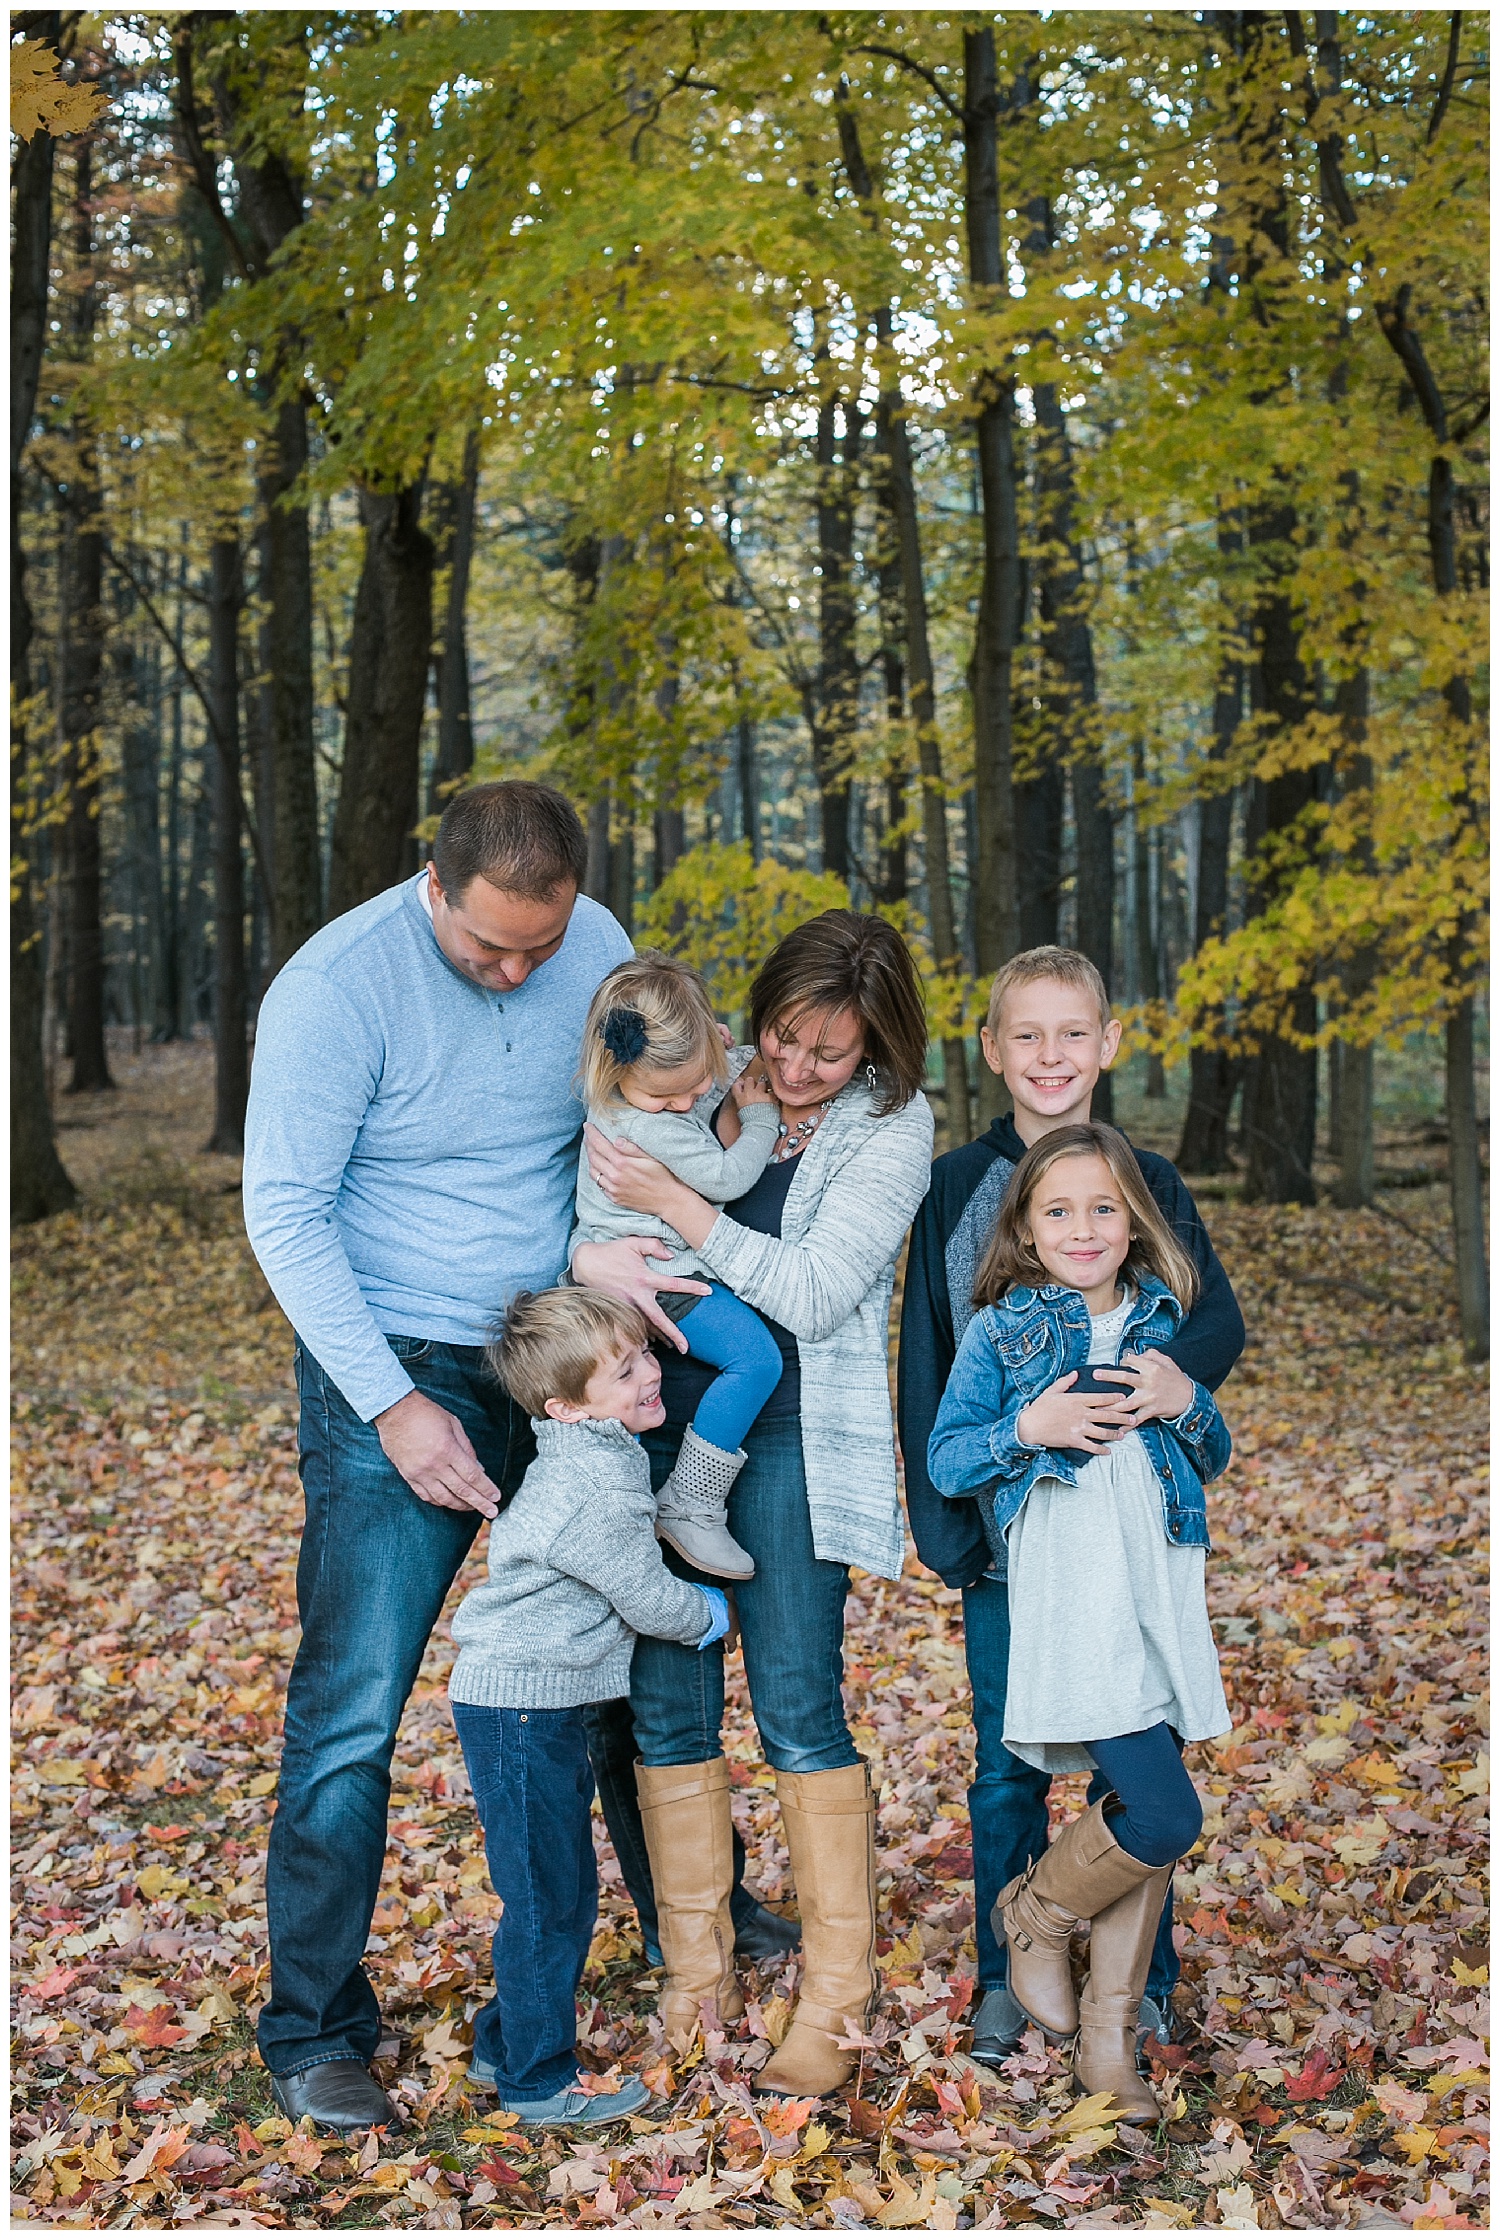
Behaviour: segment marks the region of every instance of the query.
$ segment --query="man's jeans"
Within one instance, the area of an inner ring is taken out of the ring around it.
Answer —
[[[806,1773],[856,1765],[859,1761],[844,1715],[842,1641],[849,1572],[841,1565],[819,1560],[814,1553],[798,1419],[791,1416],[756,1425],[745,1438],[747,1461],[728,1499],[728,1528],[757,1564],[754,1578],[735,1585],[748,1690],[765,1757],[778,1770]],[[699,1652],[671,1642],[640,1636],[633,1652],[630,1702],[642,1759],[651,1767],[697,1764],[721,1756],[724,1685],[722,1645]],[[656,1486],[666,1478],[680,1445],[681,1430],[665,1426],[644,1436]],[[667,1565],[685,1578],[703,1578],[666,1546]]]
[[[451,1705],[483,1832],[491,1882],[504,1907],[492,1941],[494,1996],[474,2017],[474,2056],[493,2067],[501,2108],[549,2099],[576,2082],[577,1995],[597,1918],[597,1879],[591,1817],[594,1783],[580,1710],[506,1710],[456,1701]]]
[[[973,1846],[977,1958],[981,1991],[1006,1982],[1005,1957],[991,1927],[991,1913],[1000,1890],[1047,1849],[1049,1775],[1024,1763],[1004,1747],[1003,1739],[1010,1633],[1006,1582],[987,1575],[963,1591],[966,1655],[972,1695],[976,1741],[975,1780],[968,1792]],[[1172,1938],[1173,1893],[1169,1887],[1150,1965],[1145,1994],[1164,2006],[1178,1977],[1179,1964]],[[1108,1786],[1097,1774],[1089,1789],[1090,1803],[1108,1792]]]
[[[300,1342],[295,1364],[301,1403],[299,1445],[306,1514],[296,1578],[303,1635],[289,1683],[280,1781],[266,1867],[272,1992],[258,2019],[258,2043],[268,2070],[284,2077],[338,2058],[369,2062],[381,2037],[377,2002],[362,1963],[383,1866],[392,1755],[397,1728],[443,1602],[479,1527],[477,1512],[444,1509],[420,1502],[385,1456],[374,1426],[363,1423]],[[399,1337],[389,1341],[419,1390],[459,1418],[485,1471],[509,1500],[535,1451],[529,1420],[488,1372],[482,1349]]]

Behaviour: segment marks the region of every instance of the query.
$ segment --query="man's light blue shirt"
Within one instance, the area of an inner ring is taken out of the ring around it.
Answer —
[[[566,1261],[583,1111],[573,1091],[587,1006],[604,975],[632,953],[626,934],[605,908],[580,896],[561,948],[515,989],[494,993],[465,978],[444,956],[419,892],[424,872],[323,927],[279,972],[260,1006],[247,1119],[244,1194],[247,1233],[270,1287],[301,1339],[364,1421],[413,1389],[385,1334],[482,1345],[515,1292],[553,1285]]]

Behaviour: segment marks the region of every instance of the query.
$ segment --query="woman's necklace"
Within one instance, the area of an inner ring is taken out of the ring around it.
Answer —
[[[834,1099],[826,1100],[803,1120],[790,1127],[783,1118],[778,1125],[778,1139],[772,1163],[784,1163],[801,1152],[833,1105]]]

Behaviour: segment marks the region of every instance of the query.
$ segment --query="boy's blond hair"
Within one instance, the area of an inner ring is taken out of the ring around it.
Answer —
[[[597,988],[586,1018],[578,1081],[585,1104],[592,1110],[603,1109],[616,1094],[621,1080],[638,1069],[660,1077],[695,1067],[718,1083],[728,1078],[728,1063],[705,985],[696,970],[661,953],[644,952],[613,969]]]
[[[1103,978],[1091,960],[1076,950],[1047,944],[1018,954],[1001,967],[991,986],[986,1021],[989,1033],[998,1040],[1003,1003],[1012,991],[1042,980],[1054,980],[1086,994],[1098,1005],[1101,1027],[1108,1026],[1112,1015],[1109,996]]]
[[[630,1347],[648,1343],[649,1333],[645,1319],[635,1308],[596,1290],[580,1287],[561,1287],[538,1293],[522,1292],[515,1297],[486,1353],[491,1370],[532,1418],[543,1418],[549,1398],[580,1406],[585,1399],[586,1387],[598,1368]]]

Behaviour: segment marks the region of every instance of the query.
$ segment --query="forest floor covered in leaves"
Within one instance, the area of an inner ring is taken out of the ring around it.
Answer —
[[[601,1826],[602,1912],[587,1979],[589,2061],[641,2070],[657,2096],[647,2116],[600,2140],[523,2134],[464,2084],[466,2021],[487,1991],[491,1899],[443,1687],[452,1645],[435,1636],[399,1742],[389,1855],[368,1961],[389,2027],[380,2065],[406,2126],[346,2143],[294,2133],[275,2115],[251,2027],[267,1982],[263,1866],[275,1792],[283,1683],[297,1639],[293,1573],[300,1511],[287,1332],[243,1241],[231,1164],[194,1155],[207,1131],[205,1050],[124,1061],[121,1097],[77,1106],[62,1149],[87,1192],[81,1210],[18,1234],[14,1252],[13,2220],[80,2226],[814,2228],[1180,2227],[1485,2229],[1485,1420],[1482,1378],[1461,1364],[1448,1292],[1446,1207],[1437,1189],[1405,1189],[1390,1216],[1211,1204],[1205,1210],[1245,1306],[1252,1345],[1222,1397],[1237,1443],[1230,1474],[1211,1490],[1211,1595],[1235,1732],[1190,1761],[1209,1808],[1205,1838],[1179,1880],[1182,2042],[1158,2070],[1163,2122],[1136,2128],[1072,2097],[1060,2058],[1034,2039],[998,2073],[967,2061],[973,1906],[965,1790],[972,1764],[958,1599],[911,1566],[898,1586],[859,1578],[850,1599],[848,1695],[857,1738],[879,1781],[881,2003],[855,2092],[824,2104],[754,2104],[747,2081],[784,2024],[792,1978],[763,1972],[735,2035],[674,2068],[650,2019],[654,1983]],[[738,1687],[728,1747],[752,1879],[773,1905],[793,1900],[771,1788]],[[1076,1782],[1053,1791],[1063,1816],[1080,1801]]]

